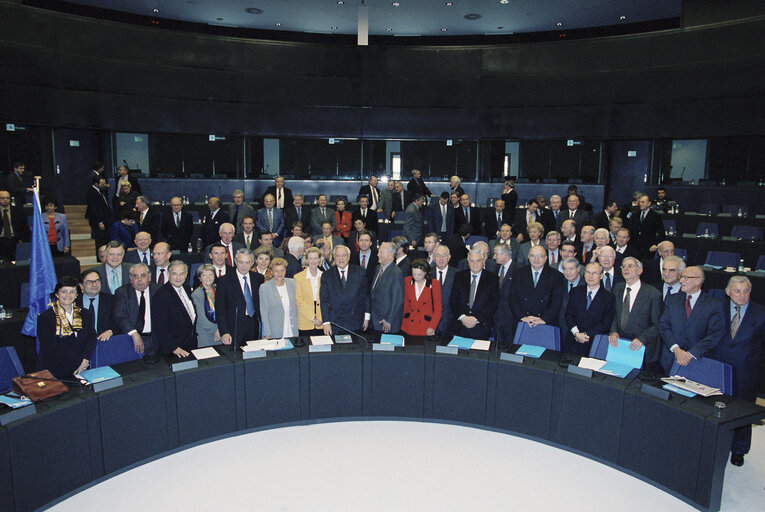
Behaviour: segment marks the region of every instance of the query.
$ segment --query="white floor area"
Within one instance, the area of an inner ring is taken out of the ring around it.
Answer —
[[[143,510],[216,511],[409,511],[508,511],[584,510],[589,511],[683,511],[696,509],[646,483],[586,458],[522,438],[466,427],[429,423],[392,421],[367,421],[317,424],[257,432],[200,445],[130,470],[57,504],[52,511],[108,510],[112,512]],[[747,456],[744,467],[727,466],[722,511],[765,511],[765,427],[756,427],[753,444],[757,452]]]

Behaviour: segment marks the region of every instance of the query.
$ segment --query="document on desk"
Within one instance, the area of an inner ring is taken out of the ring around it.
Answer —
[[[665,384],[661,387],[664,389],[687,397],[692,397],[696,396],[696,394],[692,392],[682,389],[670,384]]]
[[[457,347],[459,349],[469,350],[473,345],[476,340],[472,339],[459,336],[454,336],[447,346],[453,347]]]
[[[487,351],[490,349],[491,343],[489,340],[474,340],[474,342],[472,346],[471,347],[472,350],[476,350]]]
[[[578,365],[578,367],[585,369],[589,369],[594,371],[598,371],[606,364],[606,360],[595,359],[597,358],[582,357]]]
[[[118,373],[109,366],[100,367],[86,370],[77,375],[78,378],[85,380],[88,384],[92,384],[120,377]]]
[[[212,358],[219,357],[219,353],[211,346],[207,347],[196,349],[191,350],[192,355],[198,360],[208,359]]]
[[[626,377],[633,369],[642,367],[645,350],[644,346],[637,350],[632,350],[629,348],[631,344],[631,340],[619,338],[616,348],[609,344],[606,359],[606,364],[596,371],[598,371],[605,374],[622,378]]]
[[[311,344],[316,346],[323,345],[330,345],[334,344],[332,337],[327,335],[320,336],[311,336],[310,338]]]
[[[265,339],[248,341],[246,346],[242,350],[246,352],[261,350],[273,351],[291,349],[294,347],[290,340],[282,338],[280,339]]]
[[[515,354],[533,358],[539,358],[544,352],[546,348],[539,346],[523,344],[516,350]]]
[[[386,334],[381,335],[380,344],[390,344],[396,346],[403,347],[405,344],[404,337],[400,335]]]
[[[685,378],[677,375],[674,376],[662,378],[662,381],[668,384],[692,393],[694,393],[705,397],[721,395],[723,394],[720,389],[705,385]]]

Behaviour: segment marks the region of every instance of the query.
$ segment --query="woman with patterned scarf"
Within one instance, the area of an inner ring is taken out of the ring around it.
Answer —
[[[37,335],[39,342],[39,350],[37,366],[38,370],[47,369],[57,378],[66,379],[88,368],[89,362],[96,345],[96,334],[90,312],[75,305],[79,281],[75,278],[66,276],[61,278],[51,295],[52,306],[38,316],[37,325]]]

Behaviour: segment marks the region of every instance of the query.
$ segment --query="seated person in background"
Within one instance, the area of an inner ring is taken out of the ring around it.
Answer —
[[[269,281],[272,277],[270,266],[272,259],[270,250],[266,247],[261,246],[254,251],[255,263],[253,270],[257,272],[263,276],[265,282]]]
[[[527,241],[521,243],[518,253],[518,263],[520,266],[527,265],[529,261],[528,258],[529,251],[532,247],[539,246],[546,250],[546,245],[542,237],[544,229],[541,223],[537,222],[532,222],[525,228],[527,232]]]
[[[298,336],[298,318],[296,298],[296,284],[294,279],[285,277],[287,273],[287,260],[280,258],[276,258],[270,263],[270,268],[273,278],[260,286],[259,292],[260,304],[260,314],[262,321],[262,336],[266,339],[278,339]],[[294,237],[290,240],[300,242],[302,253],[302,240]]]
[[[495,274],[498,269],[498,265],[491,257],[494,253],[490,254],[489,247],[487,243],[482,241],[478,241],[473,244],[472,249],[478,250],[484,257],[484,268],[488,271]],[[469,267],[467,259],[460,262],[458,266],[459,270],[465,270]]]
[[[594,237],[594,247],[592,250],[592,257],[591,261],[597,261],[597,255],[600,248],[610,245],[610,238],[608,230],[604,228],[599,228],[595,230]]]
[[[584,277],[586,286],[575,287],[570,293],[566,312],[566,324],[567,330],[563,348],[565,352],[588,355],[595,336],[601,334],[609,334],[612,323],[614,319],[615,305],[614,295],[601,286],[603,272],[600,262],[591,262],[586,265]]]
[[[658,212],[665,212],[669,210],[669,206],[668,203],[672,200],[667,196],[665,187],[658,187],[656,194],[656,200],[653,204],[653,208]]]
[[[616,239],[618,232],[623,226],[623,220],[619,217],[613,217],[609,224],[609,235],[611,240],[610,244],[614,245],[617,243]]]
[[[196,315],[196,329],[197,333],[198,347],[204,347],[221,344],[220,335],[217,324],[215,309],[215,294],[216,288],[215,281],[216,279],[214,267],[210,264],[202,264],[197,270],[196,277],[200,284],[191,294],[191,299]]]
[[[113,335],[116,328],[113,316],[114,304],[114,298],[112,294],[101,291],[102,283],[101,276],[93,269],[83,271],[79,286],[83,293],[77,297],[76,302],[77,306],[88,311],[90,316],[93,320],[93,325],[98,341],[106,341]]]
[[[37,370],[48,369],[55,378],[66,379],[87,369],[97,342],[92,318],[89,312],[74,304],[78,293],[78,279],[64,275],[56,285],[54,291],[51,295],[52,305],[37,317],[37,335],[39,342],[39,351],[37,363]]]
[[[255,214],[253,207],[244,202],[244,191],[236,189],[232,194],[233,204],[229,205],[228,210],[229,216],[231,220],[231,224],[235,226],[235,232],[238,234],[242,232],[242,222],[245,217],[250,217],[254,218]]]
[[[662,272],[663,262],[666,257],[675,255],[675,248],[673,242],[668,240],[666,240],[659,243],[656,253],[658,254],[658,259],[652,255],[642,260],[644,271],[644,280],[650,283],[654,283],[660,280],[662,276]]]
[[[188,357],[191,351],[198,346],[197,335],[195,327],[196,319],[196,313],[186,284],[188,280],[188,267],[185,262],[177,260],[170,263],[168,282],[157,289],[151,300],[152,330],[152,337],[159,353],[163,355],[174,355],[180,358]]]
[[[220,241],[219,232],[219,228],[221,224],[230,222],[230,218],[227,213],[221,209],[221,203],[219,198],[213,196],[208,199],[208,205],[209,211],[202,219],[202,227],[200,233],[200,237],[202,241],[202,245],[205,247]]]
[[[369,206],[369,198],[366,196],[360,196],[359,201],[359,208],[352,213],[352,222],[355,228],[356,226],[356,221],[360,219],[362,220],[365,227],[371,232],[377,234],[378,226],[377,212]]]
[[[432,278],[430,265],[423,259],[417,259],[411,264],[412,277],[404,279],[403,321],[400,329],[406,334],[412,336],[435,336],[441,317],[441,308],[442,302],[440,281]]]
[[[320,249],[312,247],[305,252],[306,268],[295,276],[296,292],[296,303],[298,319],[298,330],[300,336],[308,336],[323,335],[320,298],[320,290],[322,273],[319,268],[321,257]]]
[[[137,227],[135,226],[138,215],[134,210],[126,210],[122,212],[122,216],[120,221],[114,222],[110,228],[110,240],[120,242],[128,251],[135,248],[134,239],[138,231]]]
[[[167,281],[169,273],[169,265],[171,254],[170,246],[165,242],[158,242],[154,247],[152,255],[153,263],[150,267],[152,275],[152,281],[156,282],[157,284],[162,285]]]
[[[333,234],[334,229],[334,225],[329,221],[323,221],[321,227],[321,235],[330,245],[333,251],[335,246],[341,245],[345,245],[345,240],[338,236]]]
[[[499,235],[497,239],[491,240],[489,242],[489,249],[491,253],[497,244],[505,244],[509,246],[511,250],[511,256],[515,262],[517,261],[520,248],[520,244],[513,236],[512,225],[508,223],[503,223],[499,229]]]
[[[314,235],[323,234],[322,222],[329,221],[331,224],[332,228],[330,232],[334,229],[336,219],[333,209],[327,206],[327,198],[326,194],[319,194],[317,201],[317,206],[313,208],[311,215],[311,227]]]
[[[332,233],[336,236],[341,238],[346,245],[352,225],[352,216],[350,212],[346,210],[347,203],[344,199],[340,198],[336,201],[335,220],[335,225]]]
[[[545,244],[547,252],[547,257],[548,265],[555,269],[559,268],[561,260],[560,248],[561,240],[561,236],[559,232],[553,230],[553,231],[548,232],[545,238]]]
[[[454,334],[468,338],[488,340],[491,334],[494,317],[498,302],[498,276],[484,269],[485,256],[478,249],[471,249],[468,255],[468,270],[460,271],[456,274],[450,300],[451,309],[455,319]]]
[[[255,216],[256,226],[261,233],[266,232],[272,233],[274,239],[274,243],[278,245],[285,232],[285,227],[283,214],[281,209],[275,207],[275,200],[273,195],[267,194],[264,198],[264,207],[257,211]]]
[[[274,239],[272,233],[265,231],[267,232],[260,232],[258,238],[258,247],[264,247],[268,248],[272,252],[272,257],[283,257],[284,255],[283,251],[279,247],[274,247],[273,243]]]
[[[282,241],[280,248],[285,254],[289,252],[288,246],[288,242],[290,238],[296,236],[302,239],[303,233],[303,227],[301,222],[297,221],[290,228],[288,233]]]
[[[630,236],[629,235],[629,230],[625,228],[620,228],[617,233],[615,241],[613,245],[617,253],[617,257],[621,255],[622,260],[627,257],[633,257],[637,258],[639,254],[629,243]]]

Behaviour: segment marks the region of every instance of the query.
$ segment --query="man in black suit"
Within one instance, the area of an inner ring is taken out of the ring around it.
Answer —
[[[516,213],[515,224],[513,231],[517,234],[516,238],[518,242],[523,242],[527,236],[527,228],[530,223],[535,222],[541,222],[541,219],[537,212],[538,208],[538,203],[536,199],[532,198],[527,201],[526,209]]]
[[[32,192],[33,188],[27,186],[23,177],[25,170],[25,163],[18,161],[13,164],[13,171],[6,177],[6,186],[9,193],[15,200],[15,205],[18,207],[22,207],[26,201],[26,196],[27,192]]]
[[[591,262],[586,265],[584,277],[586,286],[580,286],[573,289],[570,294],[566,312],[566,332],[563,344],[563,351],[588,356],[595,335],[608,334],[614,318],[615,305],[614,295],[606,290],[601,285],[603,271],[599,262]]]
[[[499,244],[494,247],[493,254],[494,260],[498,266],[498,305],[495,317],[495,323],[497,336],[497,340],[501,348],[507,348],[512,343],[515,332],[516,321],[514,320],[510,306],[510,292],[512,284],[513,272],[515,271],[516,263],[511,256],[511,246],[504,244]]]
[[[585,209],[581,207],[579,197],[576,195],[569,195],[567,199],[567,209],[559,218],[559,228],[564,221],[570,219],[575,221],[577,226],[583,226],[590,223],[590,215]]]
[[[233,237],[232,242],[235,246],[244,247],[253,250],[258,246],[258,240],[259,238],[258,233],[255,229],[255,221],[254,217],[248,215],[243,218],[241,222],[242,230]]]
[[[170,201],[171,211],[162,216],[161,227],[162,234],[172,250],[176,250],[182,253],[187,253],[189,244],[193,233],[193,220],[190,213],[182,211],[183,204],[181,198],[177,197],[173,197]]]
[[[410,198],[414,198],[420,195],[422,195],[428,198],[434,197],[428,188],[421,176],[421,171],[417,169],[412,169],[412,178],[409,182],[407,186],[407,190]]]
[[[551,196],[549,203],[550,207],[545,216],[545,228],[546,232],[555,230],[559,230],[562,222],[561,218],[563,215],[564,210],[562,210],[562,200],[560,196],[556,194]]]
[[[76,299],[77,305],[82,308],[89,310],[94,321],[94,329],[97,335],[98,341],[106,341],[113,335],[116,330],[116,323],[114,319],[114,296],[110,294],[101,291],[102,283],[100,276],[94,269],[84,271],[81,275],[80,287],[82,292]]]
[[[150,200],[145,196],[136,197],[135,208],[139,215],[138,222],[139,230],[148,232],[154,242],[161,240],[161,216],[159,210],[156,208],[150,208]]]
[[[129,250],[125,256],[123,261],[128,264],[143,263],[151,266],[152,258],[152,253],[150,248],[152,243],[151,235],[144,231],[140,231],[135,235],[134,242],[135,246],[134,250]]]
[[[616,252],[622,256],[622,259],[629,257],[639,258],[639,253],[633,246],[629,244],[630,237],[628,228],[620,228],[616,234],[614,246]]]
[[[235,231],[238,235],[242,230],[242,220],[247,216],[255,217],[255,211],[251,205],[245,203],[244,198],[244,192],[237,188],[232,194],[233,204],[228,206],[228,213],[232,223],[235,227]]]
[[[454,233],[455,225],[455,209],[449,203],[449,192],[442,192],[438,200],[430,203],[425,211],[425,220],[428,226],[428,230],[439,234],[440,239],[444,241]]]
[[[458,233],[449,238],[445,244],[450,250],[451,257],[455,262],[459,262],[467,258],[468,251],[466,246],[467,240],[473,233],[473,227],[469,224],[461,224],[458,229]]]
[[[378,263],[378,257],[372,246],[371,234],[366,230],[359,233],[358,239],[359,251],[353,251],[350,258],[350,264],[360,266],[366,272],[368,284],[370,287],[375,276],[375,269]]]
[[[630,350],[638,350],[645,345],[644,368],[655,372],[662,373],[658,362],[661,343],[659,336],[659,322],[662,311],[662,300],[661,293],[655,288],[639,280],[642,273],[642,263],[636,258],[630,256],[624,259],[621,266],[624,282],[616,284],[614,288],[615,304],[615,312],[614,319],[610,327],[609,342],[612,346],[616,346],[619,338],[631,340]]]
[[[151,311],[151,303],[157,287],[151,280],[149,266],[140,263],[133,265],[130,269],[130,281],[119,288],[114,295],[114,317],[119,334],[129,334],[133,340],[135,351],[139,354],[145,354],[148,362],[156,362],[157,347],[152,338],[152,331],[153,327]]]
[[[471,205],[470,195],[464,194],[460,197],[460,205],[455,212],[455,229],[458,230],[463,225],[468,224],[472,226],[472,234],[477,236],[482,234],[482,228],[479,209]],[[451,256],[455,257],[457,255],[454,254]]]
[[[329,336],[334,333],[341,334],[346,329],[357,332],[368,329],[371,316],[370,297],[366,272],[358,266],[349,264],[350,256],[350,249],[345,246],[339,245],[334,247],[333,253],[335,265],[322,274],[320,293],[321,309],[324,333]]]
[[[593,256],[593,251],[595,248],[594,238],[595,232],[594,226],[588,225],[584,225],[581,229],[580,236],[581,245],[579,253],[580,254],[579,258],[583,265],[591,261]]]
[[[203,224],[200,234],[204,248],[220,240],[219,233],[219,228],[221,224],[230,222],[230,218],[226,212],[221,209],[221,204],[219,198],[215,197],[209,197],[208,202],[209,211],[202,219]]]
[[[563,291],[562,292],[561,308],[558,314],[557,324],[563,337],[567,331],[565,315],[571,293],[574,288],[584,283],[584,267],[580,265],[579,261],[573,257],[564,257],[560,266],[560,271],[565,279],[562,282]]]
[[[605,208],[594,217],[593,222],[596,229],[603,228],[608,230],[610,227],[610,222],[612,219],[618,208],[618,206],[616,202],[610,199],[606,204]]]
[[[616,284],[625,281],[616,265],[616,258],[614,249],[609,245],[599,248],[597,260],[601,265],[602,271],[602,284],[606,291],[611,292]]]
[[[505,202],[505,207],[508,212],[514,212],[517,205],[518,199],[518,195],[514,188],[516,183],[512,180],[505,180],[503,191],[501,195],[501,199]]]
[[[468,338],[487,340],[490,336],[498,303],[498,276],[483,269],[485,256],[481,251],[474,249],[468,253],[468,269],[457,273],[451,295],[450,302],[455,321],[454,334]]]
[[[264,203],[265,197],[270,194],[275,198],[275,208],[283,209],[293,204],[293,196],[291,190],[284,186],[284,178],[277,175],[274,181],[276,184],[267,188],[261,199],[261,203]]]
[[[511,249],[511,258],[517,262],[521,244],[513,236],[512,225],[509,223],[504,223],[499,228],[499,233],[498,238],[489,241],[489,251],[493,254],[494,247],[499,244],[507,244]]]
[[[431,271],[432,278],[438,280],[441,284],[441,294],[442,312],[438,327],[437,332],[441,337],[446,338],[452,335],[455,326],[455,322],[450,303],[451,294],[453,289],[455,275],[459,270],[449,265],[451,256],[449,248],[445,245],[438,245],[434,251],[434,264]]]
[[[295,193],[293,200],[292,205],[284,209],[285,226],[287,231],[291,233],[292,228],[295,222],[301,222],[303,227],[302,228],[304,233],[311,233],[311,207],[308,205],[304,205],[304,198],[302,193]]]
[[[458,176],[454,175],[455,176],[451,176],[449,184],[450,190],[450,195],[456,193],[459,198],[464,194],[465,194],[464,190],[461,186],[461,180]]]
[[[259,333],[260,310],[259,305],[259,287],[264,281],[264,277],[257,272],[251,270],[254,263],[254,257],[253,252],[247,249],[239,249],[236,254],[235,262],[236,266],[234,271],[229,272],[218,281],[215,302],[217,319],[222,343],[229,346],[232,342],[240,344],[244,341],[258,339]]]
[[[305,246],[303,238],[299,236],[293,236],[288,239],[287,245],[288,253],[284,255],[284,258],[287,263],[286,272],[286,278],[294,278],[295,275],[303,270],[302,264],[301,263],[305,249]]]
[[[656,289],[660,291],[663,301],[666,302],[670,296],[681,291],[680,277],[687,266],[682,258],[672,255],[667,257],[662,260],[661,279],[651,283]],[[645,270],[645,263],[643,263],[644,267]]]
[[[545,248],[540,245],[535,245],[528,252],[529,265],[518,268],[514,275],[513,285],[510,292],[510,305],[515,321],[523,321],[532,328],[537,325],[545,324],[556,325],[558,318],[558,313],[561,307],[563,288],[563,275],[559,272],[546,265],[547,259]]]
[[[403,212],[409,204],[411,199],[409,196],[408,192],[404,190],[403,185],[400,181],[396,181],[394,185],[394,190],[392,193],[392,210],[391,217],[395,217],[397,212]]]
[[[505,202],[499,199],[494,202],[494,211],[490,212],[487,212],[484,222],[486,236],[491,240],[496,239],[498,235],[499,229],[502,224],[508,224],[513,222],[513,212],[509,212],[505,210]]]
[[[352,224],[357,219],[361,219],[364,223],[366,230],[377,233],[378,229],[378,223],[377,212],[369,206],[369,199],[366,195],[359,198],[359,208],[352,213]]]
[[[152,251],[152,258],[153,262],[150,265],[151,277],[152,281],[159,285],[165,284],[169,278],[169,264],[172,253],[169,245],[165,242],[158,242],[154,247]]]
[[[31,234],[26,217],[21,207],[11,207],[11,196],[9,192],[5,190],[0,190],[0,259],[4,259],[8,261],[12,261],[16,259],[16,249],[19,242],[30,242]]]
[[[653,254],[658,248],[659,242],[663,241],[665,237],[664,225],[660,215],[651,209],[651,200],[649,196],[644,194],[639,199],[638,204],[640,211],[630,218],[630,237],[634,244],[636,249],[640,252],[641,258],[647,258]]]
[[[176,260],[169,264],[169,281],[158,288],[151,301],[151,311],[153,323],[152,337],[158,348],[158,353],[162,355],[174,355],[180,358],[189,356],[190,351],[197,348],[197,336],[195,328],[196,313],[186,285],[188,276],[188,267],[184,261]]]
[[[375,212],[382,207],[379,206],[380,200],[380,191],[378,187],[378,178],[375,176],[371,176],[367,185],[361,186],[357,198],[360,202],[361,197],[366,196],[369,202],[369,207]]]
[[[104,192],[107,186],[106,181],[103,177],[93,176],[91,184],[86,193],[86,209],[85,216],[88,220],[91,230],[91,237],[95,242],[95,247],[96,255],[98,258],[98,248],[108,242],[110,238],[109,231],[112,221],[112,211],[109,206],[108,199]]]
[[[138,194],[142,194],[142,189],[140,184],[136,176],[130,174],[127,165],[120,165],[117,170],[117,176],[115,179],[115,190],[119,191],[119,183],[124,180],[128,181],[131,185],[131,191],[132,191]]]

